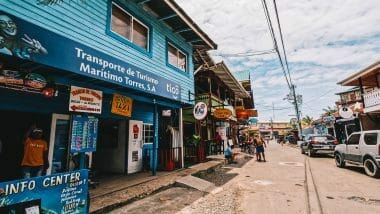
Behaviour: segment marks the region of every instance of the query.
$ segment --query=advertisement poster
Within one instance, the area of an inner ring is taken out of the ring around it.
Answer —
[[[69,111],[80,112],[92,113],[101,114],[102,106],[102,101],[103,95],[102,91],[94,90],[92,89],[79,87],[75,86],[71,86],[70,96],[69,107]]]
[[[78,115],[74,115],[72,118],[71,142],[70,151],[71,153],[84,152],[91,152],[96,151],[97,138],[98,128],[98,119],[94,117],[82,117]]]
[[[133,101],[131,98],[117,94],[114,94],[113,97],[112,105],[111,110],[112,113],[124,116],[131,117],[132,111],[132,105]]]
[[[13,181],[0,183],[0,213],[56,213],[58,214],[87,213],[88,178],[88,170],[77,170],[79,171],[74,171],[51,175]]]
[[[0,70],[0,87],[9,89],[26,91],[29,92],[40,93],[46,88],[47,84],[46,78],[43,76],[39,74],[35,73],[24,72],[15,70],[9,70],[4,69]]]
[[[175,82],[109,55],[42,28],[24,20],[24,17],[16,17],[0,10],[0,15],[9,22],[13,24],[14,30],[3,38],[0,37],[0,43],[4,45],[0,50],[0,54],[12,55],[22,59],[29,60],[56,68],[112,83],[131,89],[179,101],[181,98],[181,88],[179,84]]]

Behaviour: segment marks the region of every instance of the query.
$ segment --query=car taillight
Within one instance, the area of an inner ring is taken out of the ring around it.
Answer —
[[[332,142],[336,145],[340,143],[336,140],[335,140]]]
[[[311,140],[310,143],[313,144],[317,144],[318,142],[319,141]]]

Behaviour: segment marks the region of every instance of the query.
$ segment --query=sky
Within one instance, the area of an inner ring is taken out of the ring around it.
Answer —
[[[339,98],[335,93],[350,89],[350,87],[343,87],[335,83],[361,70],[380,59],[380,0],[310,0],[304,1],[282,0],[276,2],[282,30],[287,58],[292,81],[296,86],[296,93],[302,95],[301,116],[307,115],[316,119],[323,113],[323,109],[329,106],[333,107]],[[218,44],[218,50],[208,52],[216,62],[223,60],[237,79],[247,79],[250,74],[255,105],[259,115],[259,121],[268,121],[272,118],[276,121],[289,121],[295,114],[294,107],[285,98],[289,91],[277,54],[247,56],[247,53],[270,50],[274,48],[268,25],[267,24],[261,0],[175,0],[213,41]],[[278,43],[281,48],[280,37],[274,11],[273,0],[266,0]]]

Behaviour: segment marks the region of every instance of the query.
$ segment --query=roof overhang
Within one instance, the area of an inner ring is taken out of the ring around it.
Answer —
[[[337,83],[343,86],[360,86],[360,82],[359,80],[360,78],[362,82],[362,86],[369,86],[376,87],[378,84],[377,80],[378,81],[377,77],[380,73],[380,61],[378,61],[364,69],[356,73],[341,81]]]
[[[249,94],[243,87],[236,79],[229,70],[225,63],[223,61],[219,63],[218,63],[212,68],[211,69],[215,74],[217,76],[236,94],[234,95],[240,98],[249,98],[250,96]]]
[[[174,0],[135,0],[136,3],[146,6],[151,10],[158,20],[163,22],[171,28],[174,33],[181,36],[196,49],[206,50],[210,50],[217,49],[216,43],[211,40],[207,34],[200,29],[200,28],[185,12]]]

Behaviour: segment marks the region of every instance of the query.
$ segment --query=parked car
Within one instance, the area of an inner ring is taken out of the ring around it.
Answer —
[[[330,135],[326,134],[312,134],[314,135],[309,135],[304,142],[302,142],[300,146],[301,151],[302,155],[306,153],[311,157],[318,152],[319,153],[334,153],[335,146],[339,143],[338,142],[336,138]]]
[[[365,172],[368,176],[375,177],[380,177],[380,130],[373,130],[369,131],[354,132],[347,138],[349,139],[342,141],[345,143],[336,146],[334,154],[335,158],[336,165],[339,167],[344,167],[346,162],[352,164],[364,166]]]

